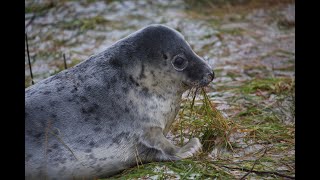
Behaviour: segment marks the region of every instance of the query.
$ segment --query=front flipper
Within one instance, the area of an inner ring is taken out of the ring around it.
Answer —
[[[187,158],[192,156],[196,153],[201,150],[201,144],[198,138],[192,138],[186,145],[181,148],[174,145],[163,135],[163,129],[159,127],[151,127],[146,129],[145,128],[143,135],[141,136],[140,143],[141,143],[147,148],[158,150],[154,155],[153,160],[159,161],[176,160]]]
[[[186,158],[191,157],[195,154],[201,150],[202,146],[198,138],[192,138],[188,143],[181,148],[179,150],[177,154],[176,155],[181,158],[183,159]]]

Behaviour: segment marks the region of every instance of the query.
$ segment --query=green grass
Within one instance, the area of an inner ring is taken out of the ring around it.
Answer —
[[[262,91],[267,91],[271,94],[280,94],[283,92],[289,91],[293,89],[294,87],[292,86],[294,82],[293,81],[291,78],[266,78],[262,79],[255,79],[248,82],[239,89],[241,93],[246,94],[257,93],[255,92]]]
[[[27,88],[32,85],[32,81],[31,76],[25,76],[25,88]]]
[[[54,7],[55,7],[56,4],[54,3],[52,2],[54,1],[50,1],[50,3],[42,3],[36,4],[38,3],[33,3],[33,4],[29,6],[25,6],[25,11],[26,15],[28,13],[42,13],[46,12],[50,9]]]
[[[188,101],[184,103],[182,108],[178,115],[176,123],[172,125],[174,126],[172,132],[176,131],[180,133],[180,137],[188,137],[186,138],[198,137],[202,143],[204,152],[211,152],[214,146],[222,146],[233,149],[229,141],[228,142],[228,137],[233,128],[234,124],[223,116],[220,111],[216,109],[215,105],[211,102],[204,89],[199,89],[202,99],[196,101],[193,93],[192,101]],[[181,140],[179,145],[183,145],[183,141]],[[188,128],[188,132],[184,131]],[[195,105],[196,103],[199,104],[201,105]],[[179,129],[179,131],[176,130]]]
[[[294,91],[295,85],[294,81],[290,78],[266,78],[264,79],[255,79],[248,82],[237,88],[236,90],[239,94],[238,99],[245,100],[246,104],[243,104],[244,109],[240,112],[239,112],[235,118],[239,119],[240,124],[244,126],[249,129],[253,130],[252,132],[255,138],[259,138],[262,140],[273,141],[277,142],[284,139],[294,139],[294,134],[290,133],[294,127],[294,125],[284,125],[282,120],[285,115],[280,112],[283,108],[279,102],[280,102],[291,97],[294,99]],[[275,96],[275,99],[271,102],[266,103],[265,100],[270,98],[271,94]],[[290,107],[294,109],[294,103],[292,103]],[[258,95],[262,92],[265,92],[264,95]]]
[[[79,19],[75,19],[70,21],[66,21],[59,24],[59,26],[63,29],[72,30],[77,29],[81,32],[92,29],[94,29],[99,25],[103,25],[109,22],[109,21],[102,16],[98,15],[97,16],[89,18]]]
[[[233,179],[233,176],[217,167],[211,162],[199,161],[191,159],[186,159],[181,161],[173,162],[159,162],[144,164],[143,166],[135,167],[126,170],[121,174],[115,176],[107,179],[127,179],[150,178],[152,177],[156,179],[172,179],[176,178],[183,179],[192,179],[190,178],[199,179],[210,179],[214,178],[223,179]]]

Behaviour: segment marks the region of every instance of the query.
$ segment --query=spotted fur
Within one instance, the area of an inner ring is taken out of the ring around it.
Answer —
[[[194,53],[181,34],[171,28],[161,25],[150,25],[118,41],[102,52],[93,56],[77,65],[39,82],[25,90],[25,173],[26,179],[61,179],[103,177],[110,176],[136,164],[137,155],[142,162],[176,160],[191,156],[202,147],[198,139],[192,139],[182,148],[174,146],[165,137],[178,112],[182,93],[194,86],[204,86],[213,80],[213,72],[209,65]],[[171,62],[178,55],[188,60],[188,66],[182,71],[176,71]]]

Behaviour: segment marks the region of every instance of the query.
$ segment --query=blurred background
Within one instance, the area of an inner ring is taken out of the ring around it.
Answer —
[[[66,57],[68,68],[103,50],[114,42],[147,25],[156,23],[165,24],[180,31],[198,54],[208,60],[215,69],[232,69],[243,72],[243,78],[248,78],[252,75],[259,75],[292,76],[294,63],[295,41],[295,3],[291,0],[211,0],[127,0],[107,0],[103,1],[89,0],[76,1],[72,0],[25,0],[25,26],[28,39],[31,63],[35,82],[61,71],[64,67],[63,58],[63,52]],[[25,55],[26,74],[25,87],[31,84],[27,59],[27,55]],[[291,71],[282,70],[287,68]]]
[[[163,24],[171,27],[182,33],[195,52],[206,60],[214,69],[216,76],[214,80],[206,89],[206,93],[215,107],[231,120],[232,128],[220,131],[213,123],[206,121],[202,121],[201,116],[186,115],[181,112],[167,137],[176,144],[183,144],[184,140],[189,140],[191,131],[195,133],[208,148],[203,150],[207,155],[198,157],[192,161],[184,161],[173,164],[159,164],[146,166],[143,171],[135,169],[125,177],[141,177],[156,171],[166,177],[175,177],[232,179],[244,177],[247,172],[254,166],[256,171],[268,171],[269,173],[252,173],[246,177],[255,179],[276,178],[294,178],[295,170],[295,136],[295,0],[118,0],[78,0],[25,0],[25,29],[28,39],[28,46],[34,81],[36,83],[65,69],[63,54],[68,68],[85,60],[92,55],[102,51],[118,40],[149,24]],[[25,56],[25,87],[31,86],[31,80],[26,47]],[[225,134],[231,148],[216,148]],[[214,146],[205,144],[207,142],[213,142]],[[222,135],[218,133],[223,131]]]

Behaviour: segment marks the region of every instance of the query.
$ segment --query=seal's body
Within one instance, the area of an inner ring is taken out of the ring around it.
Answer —
[[[214,79],[212,69],[198,56],[194,53],[181,34],[174,30],[162,25],[151,25],[134,33],[112,45],[104,51],[92,57],[73,67],[39,82],[25,90],[25,175],[27,179],[40,179],[44,177],[51,179],[61,179],[109,176],[136,164],[138,160],[143,162],[175,160],[191,156],[202,147],[197,138],[192,139],[182,148],[177,147],[170,143],[165,137],[179,109],[182,93],[193,86],[205,86]]]

